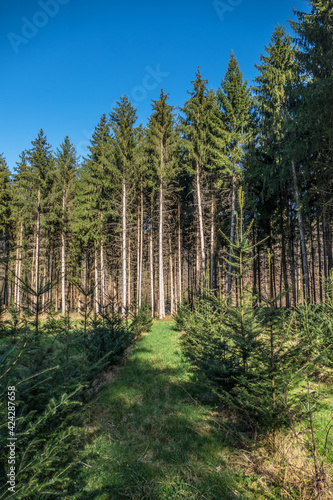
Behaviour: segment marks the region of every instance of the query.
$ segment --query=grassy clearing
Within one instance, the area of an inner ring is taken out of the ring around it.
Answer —
[[[227,440],[210,419],[209,409],[196,404],[195,400],[206,388],[191,376],[181,356],[178,344],[179,333],[173,330],[172,322],[155,322],[152,332],[142,338],[115,382],[105,387],[92,403],[86,414],[87,427],[93,432],[91,442],[86,447],[82,461],[86,464],[79,481],[81,491],[74,494],[71,498],[78,498],[106,500],[115,499],[163,499],[168,500],[185,498],[214,500],[250,498],[237,492],[237,484],[226,464]]]
[[[239,448],[239,443],[215,424],[217,420],[223,423],[224,417],[217,412],[206,385],[192,374],[189,366],[182,357],[179,346],[179,333],[174,330],[172,322],[159,321],[154,323],[151,333],[142,337],[130,358],[112,383],[104,387],[85,412],[85,421],[90,434],[90,439],[81,455],[81,469],[73,488],[73,494],[67,498],[106,500],[116,499],[151,500],[205,499],[210,500],[255,500],[291,498],[311,498],[303,488],[313,476],[313,462],[307,446],[298,436],[296,440],[290,432],[278,432],[257,443],[248,451]],[[325,438],[324,429],[332,416],[331,411],[332,394],[323,385],[327,398],[327,410],[313,414],[319,455]],[[326,461],[332,464],[332,447],[328,446]],[[205,406],[199,405],[197,401],[205,401]]]

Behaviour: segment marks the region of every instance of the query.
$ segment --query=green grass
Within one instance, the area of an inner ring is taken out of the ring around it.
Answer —
[[[80,489],[69,498],[102,500],[119,499],[176,500],[184,498],[218,500],[248,498],[237,493],[237,485],[226,463],[227,439],[211,420],[209,407],[196,404],[195,398],[200,396],[205,389],[203,384],[194,379],[182,357],[178,345],[179,333],[173,330],[173,322],[155,322],[151,333],[143,337],[121,371],[117,380],[105,387],[91,404],[86,414],[87,425],[94,430],[91,440],[84,451],[83,466],[77,483]]]

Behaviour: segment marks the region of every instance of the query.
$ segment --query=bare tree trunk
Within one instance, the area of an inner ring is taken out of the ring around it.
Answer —
[[[306,245],[302,213],[298,188],[297,180],[297,176],[295,163],[296,162],[292,161],[292,174],[294,187],[294,191],[296,204],[296,210],[299,229],[301,249],[302,259],[303,279],[306,290],[307,296],[306,301],[310,296],[309,281],[308,262]]]
[[[210,256],[210,289],[212,290],[214,287],[214,261],[215,239],[215,203],[214,194],[212,198],[211,211],[211,227]]]
[[[321,247],[320,232],[319,217],[317,214],[317,237],[318,251],[318,255],[319,275],[319,283],[320,301],[322,304],[323,300],[323,291],[322,287],[323,283],[322,282],[323,278],[322,273]]]
[[[200,249],[199,232],[197,232],[196,235],[196,256],[195,261],[196,265],[195,272],[193,268],[194,280],[194,293],[198,293],[199,290],[200,292],[200,279],[201,275],[200,254]],[[198,287],[198,283],[199,281],[199,285]]]
[[[103,240],[101,240],[100,245],[100,264],[101,284],[101,296],[100,301],[102,313],[104,313],[105,301],[105,276],[104,255],[104,245]]]
[[[123,180],[122,189],[122,287],[121,302],[121,306],[122,316],[124,317],[126,313],[127,303],[127,261],[126,230],[126,187],[125,180]]]
[[[140,306],[139,307],[139,303],[140,275],[140,205],[138,202],[137,211],[137,282],[136,303],[136,311],[138,311]]]
[[[131,240],[129,237],[128,248],[128,277],[127,296],[127,307],[130,308],[131,302]]]
[[[290,235],[289,240],[289,252],[290,268],[292,287],[292,291],[294,304],[294,308],[297,304],[297,294],[296,285],[297,287],[296,278],[295,264],[294,251],[294,244],[293,231],[291,214],[290,212],[289,219],[289,231]]]
[[[23,233],[23,225],[21,222],[19,234],[17,240],[16,256],[15,265],[14,289],[14,303],[17,308],[20,308],[20,290],[21,284],[20,280],[21,276],[21,252]]]
[[[174,308],[174,302],[175,304],[174,297],[174,288],[173,269],[173,262],[172,251],[171,240],[171,236],[169,233],[169,254],[170,274],[170,278],[171,302],[171,315],[173,315],[175,311]]]
[[[201,271],[200,282],[202,282],[203,292],[205,294],[206,282],[206,261],[205,250],[204,231],[203,216],[202,203],[201,194],[200,177],[199,162],[196,165],[196,187],[197,193],[198,213],[199,223],[200,243],[201,265]]]
[[[39,268],[40,238],[40,209],[41,211],[40,204],[40,189],[38,190],[37,209],[37,218],[36,233],[36,237],[35,266],[35,285],[36,293],[38,293],[39,287]],[[35,301],[37,306],[38,299],[38,296],[36,295]]]
[[[61,262],[62,274],[61,279],[62,295],[62,315],[65,316],[66,314],[66,267],[65,252],[66,248],[65,235],[64,221],[65,201],[65,193],[63,193],[62,202],[62,211],[63,209],[62,217],[62,221],[61,244]]]
[[[181,230],[180,209],[180,203],[178,203],[178,301],[180,305],[182,302],[182,260],[181,245],[182,241],[181,234]]]
[[[14,303],[17,308],[17,295],[19,283],[18,282],[18,273],[19,253],[19,235],[18,237],[16,247],[15,258],[15,262],[14,281]]]
[[[163,250],[163,183],[161,177],[160,182],[159,205],[159,318],[162,319],[165,317],[165,310],[164,287],[164,273]]]
[[[95,240],[94,255],[94,278],[95,284],[94,282],[95,298],[95,312],[96,316],[99,312],[99,308],[98,285],[98,266],[97,247],[97,243]]]
[[[312,300],[316,305],[317,299],[316,291],[315,272],[315,254],[313,236],[312,226],[311,224],[310,231],[311,253],[311,266],[312,274],[311,279],[312,287],[311,285],[312,291]]]
[[[329,202],[326,195],[323,194],[324,201],[323,206],[323,216],[322,220],[323,238],[324,260],[324,264],[325,278],[329,277],[331,268],[333,264],[332,249],[332,233],[330,217],[328,212]]]
[[[230,240],[232,244],[234,243],[235,221],[235,214],[236,192],[236,182],[235,173],[233,173],[232,184],[232,200],[231,217],[231,221]],[[232,279],[232,255],[233,251],[231,246],[230,248],[229,258],[228,273],[228,281],[227,294],[229,298],[231,293]]]
[[[149,235],[149,244],[150,264],[150,278],[151,298],[151,307],[152,317],[154,318],[155,314],[155,310],[154,303],[155,305],[154,298],[154,272],[153,251],[153,224],[151,219],[151,225]]]
[[[141,178],[140,200],[140,249],[139,270],[139,281],[138,300],[139,308],[141,307],[142,303],[142,286],[143,264],[143,189],[142,180]]]
[[[282,242],[281,257],[281,274],[283,274],[284,285],[285,291],[289,289],[288,274],[287,272],[286,253],[285,236],[283,218],[283,211],[282,206],[281,204],[280,215],[280,226]],[[289,295],[289,291],[286,295],[286,306],[288,309],[290,304]]]
[[[22,255],[21,250],[22,252],[23,236],[23,224],[21,223],[20,233],[19,242],[18,266],[17,269],[17,287],[16,304],[19,309],[21,306],[21,279],[22,259]]]
[[[259,304],[261,304],[262,295],[261,286],[261,266],[260,251],[258,247],[256,247],[257,253],[257,260],[258,278],[258,282],[259,300]]]
[[[42,284],[43,288],[45,286],[46,278],[46,267],[44,264],[43,269],[43,280]],[[45,293],[43,293],[42,296],[42,313],[45,313]]]

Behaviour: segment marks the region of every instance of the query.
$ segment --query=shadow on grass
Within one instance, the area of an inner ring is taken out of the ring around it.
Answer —
[[[223,456],[225,448],[231,444],[229,439],[209,421],[208,410],[198,405],[192,400],[206,390],[202,383],[190,378],[174,347],[168,357],[168,350],[163,344],[155,350],[144,344],[144,339],[125,366],[116,382],[103,389],[95,401],[89,416],[89,426],[95,429],[93,441],[85,450],[86,468],[80,472],[77,485],[81,489],[71,499],[135,499],[168,500],[183,498],[218,500],[242,498],[234,494],[235,484],[226,467]]]

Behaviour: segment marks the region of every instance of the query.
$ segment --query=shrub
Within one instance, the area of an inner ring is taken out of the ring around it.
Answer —
[[[151,329],[153,324],[153,320],[150,309],[143,303],[141,307],[136,311],[132,315],[132,325],[135,336],[138,337],[143,333],[148,333]]]

